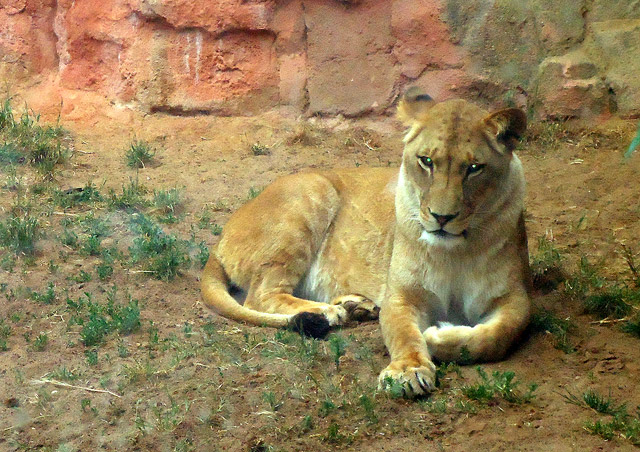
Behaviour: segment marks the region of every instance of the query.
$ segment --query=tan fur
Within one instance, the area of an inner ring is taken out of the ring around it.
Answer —
[[[510,109],[491,114],[462,100],[436,103],[412,90],[399,104],[399,116],[408,126],[401,169],[363,168],[293,175],[279,179],[234,214],[225,227],[220,242],[206,266],[202,280],[203,297],[207,305],[230,318],[254,324],[280,327],[287,325],[293,315],[303,312],[323,314],[332,326],[353,319],[375,318],[378,305],[383,336],[392,361],[379,377],[383,388],[390,379],[401,381],[408,395],[418,395],[432,391],[436,371],[431,358],[450,361],[466,358],[476,361],[500,359],[525,327],[529,317],[527,239],[522,218],[524,181],[520,162],[512,152],[515,140],[524,130],[526,119],[520,110]],[[242,307],[228,293],[230,283],[248,292]]]

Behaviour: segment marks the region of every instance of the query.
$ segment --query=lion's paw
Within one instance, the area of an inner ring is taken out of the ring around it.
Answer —
[[[446,324],[438,327],[432,326],[426,329],[423,334],[431,356],[442,361],[467,361],[469,357],[462,356],[462,350],[466,347],[473,335],[474,329],[468,326],[452,325]]]
[[[332,301],[330,305],[343,306],[349,314],[349,320],[360,321],[378,320],[380,308],[371,300],[363,296],[356,294],[351,294],[349,295],[339,296]]]
[[[322,313],[328,320],[330,326],[337,326],[342,325],[348,320],[349,316],[347,309],[345,307],[338,305],[327,305],[323,306]]]
[[[403,361],[395,361],[382,371],[379,377],[378,389],[390,391],[396,385],[400,385],[404,396],[409,398],[427,395],[435,390],[435,382],[436,368],[434,364],[429,361],[424,365],[415,365],[415,363],[406,363]]]

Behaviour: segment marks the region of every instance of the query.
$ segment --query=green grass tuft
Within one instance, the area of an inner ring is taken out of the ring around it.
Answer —
[[[98,190],[90,180],[84,187],[69,189],[64,191],[56,189],[53,193],[53,200],[56,205],[64,209],[73,208],[85,204],[94,204],[103,200],[102,196]]]
[[[0,164],[7,164],[11,165],[29,163],[39,171],[45,177],[52,178],[55,166],[65,162],[69,156],[69,150],[63,143],[65,132],[59,125],[53,126],[41,126],[40,121],[40,116],[32,112],[26,107],[19,119],[15,118],[11,104],[11,98],[6,98],[0,110],[0,140],[4,143],[0,148]]]
[[[588,407],[591,408],[600,413],[614,416],[621,415],[626,412],[626,405],[624,404],[616,406],[615,402],[610,395],[606,397],[601,395],[594,391],[590,390],[583,393],[583,400]]]
[[[138,330],[141,325],[138,301],[131,299],[127,304],[121,305],[115,303],[115,290],[109,293],[107,303],[103,304],[94,301],[89,293],[85,293],[85,297],[79,298],[77,302],[67,298],[67,305],[74,313],[69,323],[81,325],[80,335],[81,341],[84,345],[90,347],[102,344],[106,336],[116,331],[121,335],[128,335]]]
[[[46,333],[42,332],[36,338],[33,342],[32,347],[33,351],[43,351],[46,347],[49,341],[48,335]]]
[[[515,380],[515,373],[511,371],[500,372],[495,370],[490,378],[479,365],[476,369],[482,381],[473,385],[466,385],[461,388],[464,395],[473,400],[484,402],[501,398],[508,402],[516,404],[528,403],[535,397],[534,393],[537,388],[537,384],[530,383],[526,392],[522,392],[517,388],[522,382]]]
[[[150,163],[155,155],[155,153],[147,142],[142,140],[134,140],[126,151],[125,154],[125,163],[130,168],[144,168],[146,164]]]
[[[345,355],[347,346],[349,342],[343,336],[333,333],[328,338],[328,345],[336,367],[336,370],[339,370],[340,358]]]
[[[539,332],[550,333],[554,338],[554,347],[568,354],[575,352],[575,348],[571,343],[568,337],[569,332],[575,327],[569,319],[563,319],[559,318],[553,313],[544,309],[540,309],[531,316],[529,330],[533,332]]]
[[[17,255],[21,254],[29,256],[33,255],[35,251],[35,244],[40,235],[39,230],[40,227],[38,219],[26,213],[22,216],[11,216],[4,222],[0,222],[0,245],[6,247],[12,251]]]
[[[584,300],[585,311],[590,314],[593,314],[602,319],[607,317],[614,318],[622,318],[628,315],[632,309],[630,304],[625,301],[626,295],[626,290],[619,287],[612,287],[607,290],[589,296]]]
[[[142,208],[148,206],[149,202],[145,197],[147,191],[145,187],[139,184],[137,174],[135,179],[130,179],[129,185],[123,185],[122,190],[122,194],[118,195],[113,189],[110,190],[109,197],[109,203],[114,209],[129,210]]]
[[[621,328],[623,332],[627,333],[640,338],[640,313],[636,313],[630,320],[622,324]]]
[[[133,228],[139,235],[129,249],[131,255],[131,259],[134,264],[140,263],[146,271],[151,272],[156,279],[168,281],[179,275],[181,268],[190,262],[185,243],[173,235],[166,234],[161,227],[154,223],[146,216],[138,214],[133,219]]]

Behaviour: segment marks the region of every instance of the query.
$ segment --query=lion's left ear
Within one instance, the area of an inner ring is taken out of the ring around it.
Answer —
[[[500,143],[504,145],[508,151],[512,151],[516,146],[526,129],[527,119],[525,114],[522,110],[515,108],[501,110],[493,113],[483,120],[484,126],[488,129],[488,133]]]
[[[420,88],[416,87],[412,87],[407,91],[398,104],[397,113],[398,118],[406,125],[412,125],[422,117],[435,103],[431,96],[422,92]]]

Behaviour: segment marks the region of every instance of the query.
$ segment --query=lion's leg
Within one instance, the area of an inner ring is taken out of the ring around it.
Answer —
[[[337,297],[332,300],[330,304],[344,307],[348,313],[349,317],[349,320],[361,321],[365,321],[378,319],[380,308],[371,300],[359,294],[350,294]]]
[[[480,323],[472,327],[466,326],[458,326],[430,327],[423,333],[431,355],[441,361],[494,361],[502,358],[527,325],[529,318],[529,301],[527,293],[518,291],[497,299],[494,303],[494,311],[490,313],[486,322]]]
[[[264,312],[295,315],[302,313],[322,314],[331,326],[343,324],[347,320],[348,316],[346,309],[341,306],[317,302],[296,297],[292,295],[295,286],[302,276],[303,271],[283,265],[273,265],[254,276],[245,303],[247,307]]]
[[[420,328],[422,314],[417,296],[411,298],[406,294],[395,294],[383,302],[380,313],[380,322],[385,343],[391,355],[391,362],[381,373],[379,377],[379,387],[383,389],[388,387],[389,382],[400,382],[406,395],[410,397],[428,394],[435,388],[435,367],[429,355],[427,345]]]

